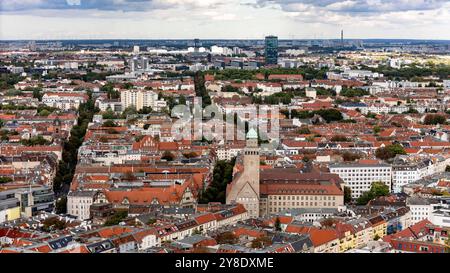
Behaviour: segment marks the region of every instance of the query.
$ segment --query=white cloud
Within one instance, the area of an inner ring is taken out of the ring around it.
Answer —
[[[81,5],[81,0],[66,0],[67,4],[70,6],[77,6]]]
[[[190,38],[194,37],[207,38],[261,38],[268,34],[273,34],[287,38],[331,38],[338,37],[341,28],[345,29],[346,37],[355,38],[415,38],[450,39],[450,1],[434,0],[399,0],[395,1],[377,0],[192,0],[23,0],[0,0],[0,39],[9,39],[30,38],[34,39],[65,38]]]

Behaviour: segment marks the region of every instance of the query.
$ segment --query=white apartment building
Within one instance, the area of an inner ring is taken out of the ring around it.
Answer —
[[[179,83],[178,88],[181,90],[195,90],[195,86],[194,83],[190,82],[184,82],[180,84]]]
[[[406,185],[414,182],[421,179],[420,173],[418,165],[394,165],[393,168],[392,180],[393,188],[393,192],[398,193],[402,192],[402,187]]]
[[[330,165],[330,173],[338,174],[340,178],[344,181],[344,185],[350,188],[352,194],[352,198],[359,198],[364,192],[369,191],[373,182],[384,182],[391,190],[392,173],[392,169],[391,165],[382,163],[369,164],[355,163],[351,163],[347,164],[343,163],[338,164]]]
[[[317,95],[317,93],[316,89],[312,88],[306,88],[305,93],[307,98],[308,97],[314,99],[316,99]]]
[[[434,211],[440,206],[439,201],[440,200],[434,199],[428,199],[417,197],[409,197],[406,201],[406,205],[410,208],[411,218],[411,225],[413,225],[425,219],[427,219],[431,221],[431,217]]]
[[[261,92],[257,95],[264,96],[269,96],[278,93],[282,92],[282,85],[277,83],[258,83],[257,85],[257,89],[259,89],[263,92]]]
[[[65,62],[64,64],[63,62],[62,68],[68,70],[78,70],[79,66],[79,63],[77,62]]]
[[[215,45],[213,45],[210,50],[210,52],[214,55],[223,55],[228,56],[226,55],[231,55],[233,54],[233,50],[227,47],[222,47]]]
[[[163,105],[166,105],[164,101],[158,101],[158,94],[152,91],[148,90],[140,90],[134,89],[132,90],[125,90],[121,92],[121,99],[122,109],[126,109],[127,107],[134,106],[138,111],[146,107],[150,107],[154,110],[159,111]]]
[[[450,80],[443,80],[443,85],[445,89],[450,89]]]
[[[142,154],[138,152],[128,151],[127,150],[127,154],[123,154],[115,152],[111,152],[98,155],[93,155],[92,160],[96,163],[100,163],[104,166],[110,166],[114,164],[123,164],[130,161],[140,161],[142,156]]]
[[[408,111],[409,109],[410,108],[404,105],[394,106],[382,103],[377,103],[375,104],[371,104],[367,105],[367,107],[361,109],[361,113],[366,114],[370,112],[372,113],[379,114],[385,114],[390,112],[403,113]]]
[[[117,100],[99,99],[96,102],[97,107],[103,112],[108,110],[109,109],[110,109],[115,112],[121,112],[122,110],[122,104],[121,102]]]
[[[59,92],[61,93],[47,93],[43,95],[42,99],[42,103],[43,103],[48,106],[58,108],[64,110],[78,109],[80,105],[80,104],[85,103],[88,99],[87,95],[80,93]]]
[[[434,174],[435,170],[432,160],[426,159],[421,161],[413,163],[397,164],[392,165],[392,178],[393,190],[396,194],[402,192],[402,187],[408,184],[412,183],[425,177]]]
[[[436,210],[431,213],[430,220],[433,224],[438,226],[445,227],[450,227],[450,206],[447,205],[447,207],[443,207],[438,210]]]
[[[97,196],[97,192],[93,191],[75,191],[69,193],[67,197],[67,212],[69,215],[76,216],[80,220],[85,220],[90,219],[90,207],[94,202]]]
[[[346,70],[341,73],[342,77],[347,79],[360,78],[380,78],[384,75],[376,72],[372,72],[367,70]]]
[[[245,145],[233,144],[235,145],[228,145],[220,147],[216,150],[216,153],[218,160],[225,160],[229,161],[233,158],[237,156],[245,147]]]
[[[284,90],[288,89],[292,89],[303,88],[307,87],[308,85],[302,82],[297,82],[291,83],[293,82],[289,82],[287,83],[283,83],[283,88]]]

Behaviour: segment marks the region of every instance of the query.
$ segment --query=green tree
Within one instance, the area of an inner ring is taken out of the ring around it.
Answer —
[[[407,153],[406,152],[403,147],[399,144],[393,144],[385,147],[378,148],[376,151],[376,157],[383,160],[387,160],[393,158],[397,155],[400,154],[400,155],[404,155]]]
[[[197,153],[193,152],[188,152],[190,153],[184,153],[183,156],[188,159],[197,157],[198,156]]]
[[[377,115],[375,113],[369,112],[365,115],[367,118],[377,119]]]
[[[390,192],[390,190],[388,186],[382,182],[373,182],[369,191],[363,193],[357,200],[357,204],[360,205],[366,205],[369,201],[381,196],[388,196]]]
[[[340,93],[341,96],[350,97],[360,97],[370,95],[369,91],[368,91],[361,89],[356,89],[344,87],[343,88]]]
[[[40,116],[48,116],[52,113],[46,109],[41,110],[38,114]]]
[[[42,230],[46,232],[49,232],[57,230],[62,230],[66,228],[68,223],[63,220],[60,220],[59,217],[50,217],[52,218],[48,218],[43,221],[43,225]]]
[[[436,114],[430,114],[426,115],[424,120],[424,124],[429,125],[445,124],[446,120],[446,117],[442,115]]]
[[[376,197],[383,196],[388,196],[390,192],[390,190],[389,188],[385,183],[381,182],[374,182],[371,187],[371,191]]]
[[[236,236],[233,232],[228,231],[226,232],[220,233],[217,235],[216,235],[215,239],[218,244],[235,244],[238,242],[238,238]]]
[[[343,118],[342,114],[339,110],[332,108],[330,109],[322,109],[315,111],[314,112],[314,113],[319,115],[329,123],[330,122],[343,120]]]
[[[9,177],[0,177],[0,184],[4,184],[9,183],[13,181],[13,179]]]
[[[119,99],[120,97],[120,92],[115,90],[113,84],[109,83],[106,84],[100,88],[100,91],[108,93],[107,94],[108,99]]]
[[[373,127],[373,131],[375,135],[379,134],[381,130],[380,126],[377,125]]]
[[[102,118],[105,119],[117,119],[118,117],[114,111],[110,108],[108,108],[104,113],[103,111]]]
[[[137,112],[140,114],[149,114],[153,112],[153,109],[149,106],[145,106],[140,110]]]
[[[40,88],[34,88],[33,91],[33,98],[35,98],[39,100],[40,101],[42,101],[42,98],[43,96],[41,92],[43,90]]]
[[[348,138],[342,135],[337,135],[333,136],[330,140],[333,142],[348,142],[349,140]]]
[[[176,105],[176,102],[174,98],[172,97],[174,96],[170,96],[163,98],[166,100],[167,106],[170,109],[168,110],[172,110]]]
[[[183,95],[181,95],[178,100],[178,103],[181,105],[186,105],[186,97]]]
[[[346,186],[344,186],[344,203],[348,203],[352,201],[352,197],[351,188]]]
[[[63,197],[56,201],[55,208],[57,214],[65,214],[67,211],[67,197]]]
[[[41,136],[37,136],[29,139],[22,139],[20,142],[22,145],[29,146],[48,145],[52,143],[51,142],[45,139]]]
[[[112,226],[117,225],[125,220],[128,216],[128,211],[124,210],[120,210],[118,211],[117,211],[110,217],[105,221],[104,226]]]
[[[265,236],[261,236],[263,237],[259,237],[253,240],[252,239],[251,246],[253,248],[264,248],[269,246],[272,245],[272,241],[269,237]]]
[[[125,109],[124,110],[122,113],[122,118],[125,119],[129,116],[135,115],[139,113],[138,112],[134,106],[130,106]]]
[[[195,229],[192,234],[195,235],[201,235],[202,234],[200,230],[199,229]]]
[[[355,153],[350,152],[346,151],[342,156],[344,161],[350,162],[348,161],[354,161],[361,158],[361,156]]]
[[[232,181],[233,170],[235,163],[235,159],[229,161],[217,161],[213,171],[213,175],[212,180],[206,189],[200,194],[199,203],[205,204],[211,202],[218,202],[225,203],[225,194],[227,185]]]
[[[297,131],[298,134],[311,134],[311,133],[310,129],[306,126],[304,126],[299,129]]]
[[[252,98],[253,103],[258,104],[264,104],[277,105],[281,103],[286,105],[291,103],[292,99],[295,96],[291,93],[287,92],[282,92],[284,93],[278,93],[268,96],[263,97],[254,95]]]
[[[117,127],[117,125],[114,121],[110,120],[108,120],[104,122],[102,126],[105,127]]]
[[[281,228],[281,222],[279,218],[280,217],[277,217],[275,223],[275,231],[279,231],[283,230]]]
[[[196,95],[202,98],[202,107],[204,108],[212,103],[211,98],[209,95],[208,91],[206,89],[205,82],[205,78],[203,73],[201,72],[196,72],[194,78],[194,83]]]
[[[125,83],[124,85],[123,83],[123,88],[128,90],[133,89],[134,85],[131,83]]]
[[[239,89],[230,85],[226,85],[222,88],[222,92],[238,92],[239,90]]]
[[[95,106],[95,103],[92,96],[92,91],[88,91],[87,94],[89,98],[87,102],[80,105],[79,110],[77,125],[73,126],[71,132],[69,140],[63,143],[63,148],[62,159],[58,165],[56,175],[53,182],[53,189],[56,195],[59,195],[69,188],[68,186],[72,181],[77,163],[78,149],[82,144],[89,122],[91,122],[95,113],[99,111]]]
[[[174,156],[171,152],[167,151],[165,152],[164,152],[161,158],[162,159],[168,161],[173,161],[175,158],[175,154]]]

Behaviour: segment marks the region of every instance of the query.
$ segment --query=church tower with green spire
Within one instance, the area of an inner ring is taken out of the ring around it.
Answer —
[[[260,152],[258,144],[258,134],[252,127],[247,134],[246,139],[246,147],[245,147],[242,155],[243,171],[237,175],[227,190],[227,204],[236,203],[242,204],[248,210],[249,217],[254,218],[259,217],[260,181]]]

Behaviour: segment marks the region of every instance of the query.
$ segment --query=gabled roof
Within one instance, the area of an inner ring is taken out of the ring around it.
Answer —
[[[336,231],[332,229],[322,229],[314,227],[299,226],[291,224],[287,226],[286,231],[286,232],[291,233],[305,234],[309,234],[312,242],[315,247],[318,247],[325,244],[338,239],[339,237]]]
[[[195,217],[195,221],[200,225],[210,222],[212,222],[216,219],[212,213],[206,213]]]

